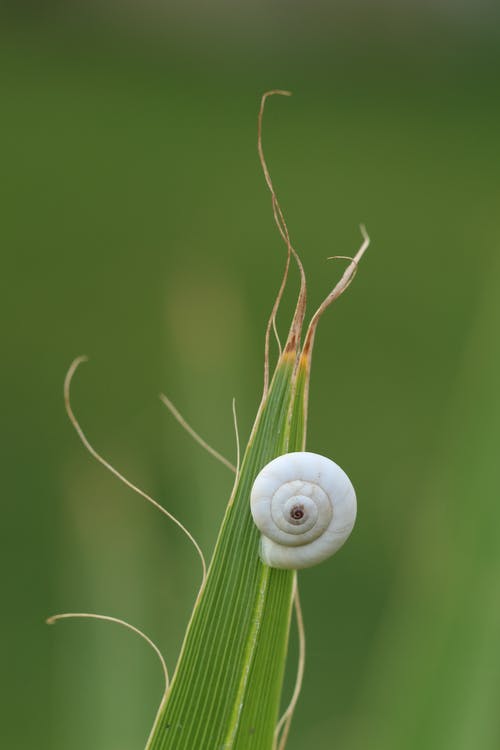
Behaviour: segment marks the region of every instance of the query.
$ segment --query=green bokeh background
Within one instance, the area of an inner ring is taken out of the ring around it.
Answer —
[[[161,647],[173,668],[199,581],[199,562],[179,531],[89,459],[62,410],[62,380],[72,358],[85,352],[91,358],[74,380],[74,405],[92,441],[115,465],[184,520],[209,554],[231,486],[231,476],[187,438],[156,398],[163,389],[214,447],[234,457],[231,398],[236,397],[242,438],[248,437],[262,386],[263,332],[285,259],[256,155],[256,115],[261,92],[276,87],[293,89],[294,97],[271,101],[264,126],[266,151],[294,240],[306,267],[311,305],[318,304],[342,271],[341,261],[326,263],[328,255],[353,253],[359,242],[358,224],[365,221],[373,242],[354,284],[320,325],[313,367],[308,448],[331,456],[348,471],[358,491],[359,519],[351,540],[333,560],[300,574],[308,640],[306,677],[288,748],[355,750],[494,750],[500,746],[500,469],[498,457],[500,427],[499,100],[499,17],[488,3],[365,3],[225,4],[89,3],[83,11],[70,3],[26,4],[3,11],[0,35],[2,326],[2,626],[1,747],[44,750],[136,750],[143,747],[162,692],[161,669],[145,645],[131,634],[109,624],[73,621],[48,629],[43,618],[60,610],[100,612],[125,618],[145,630]],[[294,275],[279,323],[284,331],[297,283]],[[294,639],[286,693],[293,685]]]

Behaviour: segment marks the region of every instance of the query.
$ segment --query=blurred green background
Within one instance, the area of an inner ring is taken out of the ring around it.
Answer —
[[[74,381],[74,406],[92,441],[115,465],[187,523],[208,554],[213,546],[233,478],[183,434],[156,397],[163,389],[213,446],[234,458],[231,399],[236,396],[242,437],[248,436],[262,386],[263,332],[285,261],[256,154],[256,117],[261,92],[276,87],[293,89],[293,98],[271,100],[265,124],[266,152],[290,227],[308,273],[310,305],[318,304],[342,271],[341,261],[326,263],[326,255],[353,253],[359,242],[358,223],[365,221],[373,243],[353,286],[320,324],[312,378],[308,448],[331,456],[348,471],[358,491],[359,521],[350,542],[333,560],[300,574],[308,640],[306,677],[288,748],[362,750],[491,750],[500,746],[500,472],[498,454],[500,428],[499,100],[500,24],[495,4],[486,2],[227,3],[108,2],[7,3],[1,12],[1,220],[3,536],[1,746],[42,750],[136,750],[144,745],[162,692],[161,669],[145,645],[131,634],[109,624],[75,621],[47,628],[44,617],[62,611],[102,612],[127,619],[155,638],[173,668],[199,581],[199,563],[181,533],[87,456],[63,413],[62,381],[73,356],[90,355]],[[279,323],[284,331],[298,280],[294,275]],[[293,641],[287,695],[292,689],[296,647]]]

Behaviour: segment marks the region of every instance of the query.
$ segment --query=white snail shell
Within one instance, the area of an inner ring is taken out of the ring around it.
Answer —
[[[253,485],[250,499],[252,516],[262,535],[260,553],[262,561],[271,567],[286,569],[297,569],[311,567],[331,556],[344,544],[354,525],[357,507],[355,491],[345,472],[333,461],[321,455],[309,452],[293,452],[278,457],[266,465],[257,476]]]

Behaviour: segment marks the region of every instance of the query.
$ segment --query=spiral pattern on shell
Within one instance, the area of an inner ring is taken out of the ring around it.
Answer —
[[[346,474],[336,463],[321,455],[309,452],[293,452],[278,457],[266,465],[257,476],[253,485],[250,499],[252,516],[262,535],[260,554],[263,562],[272,567],[286,569],[297,569],[311,567],[331,556],[343,545],[353,528],[356,516],[356,496],[353,486]]]

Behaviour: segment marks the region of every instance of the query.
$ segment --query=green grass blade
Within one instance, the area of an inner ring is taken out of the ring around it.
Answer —
[[[294,572],[271,569],[261,563],[259,556],[260,535],[252,520],[249,504],[250,492],[255,476],[262,467],[276,456],[301,447],[302,437],[295,426],[292,446],[291,435],[292,396],[294,392],[296,353],[287,352],[280,360],[267,397],[260,410],[252,436],[246,450],[233,498],[228,507],[210,567],[206,584],[193,613],[171,687],[161,707],[148,744],[150,750],[210,748],[271,749],[278,714],[289,630],[294,577]]]

